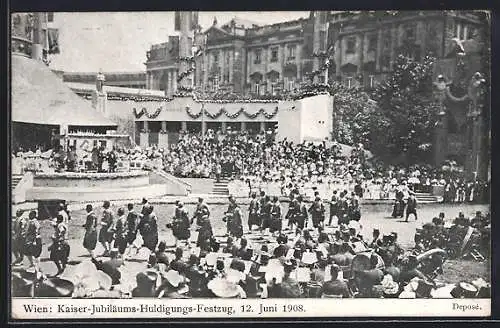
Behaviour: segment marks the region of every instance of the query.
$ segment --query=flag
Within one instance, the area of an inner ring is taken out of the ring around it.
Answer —
[[[48,32],[48,53],[51,54],[59,54],[60,50],[58,41],[59,37],[59,30],[54,28],[49,28],[47,32]]]
[[[175,12],[174,15],[174,27],[175,31],[180,31],[181,19],[181,12]]]

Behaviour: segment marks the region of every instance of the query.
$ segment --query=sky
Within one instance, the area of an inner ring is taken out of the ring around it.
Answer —
[[[56,12],[54,16],[54,27],[59,28],[59,42],[61,53],[52,57],[50,68],[70,72],[94,72],[100,70],[107,72],[132,71],[145,71],[146,52],[153,44],[166,42],[169,35],[175,35],[179,34],[174,29],[174,12],[134,12],[68,13]],[[304,11],[286,12],[199,12],[199,18],[200,24],[204,30],[212,25],[215,16],[219,26],[236,17],[252,21],[260,25],[271,24],[306,17],[310,14]]]

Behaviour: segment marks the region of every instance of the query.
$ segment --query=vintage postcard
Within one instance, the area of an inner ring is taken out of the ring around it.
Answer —
[[[490,13],[486,11],[438,11],[129,12],[11,12],[11,155],[10,316],[12,320],[199,318],[418,317],[487,317],[491,315],[490,116]]]

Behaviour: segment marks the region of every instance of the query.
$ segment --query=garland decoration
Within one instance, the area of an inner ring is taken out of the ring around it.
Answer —
[[[203,53],[202,48],[200,47],[193,56],[179,57],[177,61],[178,62],[185,62],[194,64],[197,57],[201,56]]]
[[[173,100],[173,98],[169,97],[149,96],[125,96],[109,95],[108,93],[107,100],[132,101],[137,102],[169,102]],[[88,100],[92,96],[85,96]]]
[[[329,68],[330,68],[332,64],[334,61],[334,56],[335,50],[333,45],[331,45],[328,49],[327,51],[313,53],[312,57],[325,58],[325,60],[322,66],[318,69],[306,74],[311,80],[316,76],[319,75]]]
[[[178,83],[186,77],[191,74],[195,71],[195,69],[194,67],[190,67],[187,71],[183,72],[182,72],[178,75],[177,80]]]
[[[462,102],[468,99],[469,97],[468,93],[461,97],[457,97],[453,96],[449,88],[448,87],[444,90],[446,91],[446,95],[452,100],[456,102]]]
[[[137,112],[136,108],[133,108],[133,113],[136,119],[138,119],[142,117],[143,115],[147,115],[145,116],[150,119],[154,119],[158,117],[162,110],[162,108],[160,107],[156,109],[154,113],[150,114],[148,113],[146,108],[142,108],[140,112]]]
[[[228,112],[223,106],[217,113],[211,113],[204,109],[200,110],[198,113],[193,113],[190,107],[186,107],[186,112],[192,119],[196,119],[200,118],[202,114],[204,114],[211,119],[215,119],[219,118],[223,114],[227,117],[233,119],[237,118],[239,116],[243,113],[247,118],[251,119],[255,119],[259,115],[263,115],[266,119],[270,119],[274,117],[278,112],[278,107],[276,106],[272,113],[267,113],[263,107],[256,112],[251,114],[246,112],[244,108],[240,108],[237,112],[233,113]]]

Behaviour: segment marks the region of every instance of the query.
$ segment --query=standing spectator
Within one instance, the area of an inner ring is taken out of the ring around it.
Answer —
[[[73,172],[75,171],[75,167],[77,163],[77,156],[76,151],[74,146],[71,146],[69,152],[68,152],[66,161],[67,169],[68,172]]]
[[[115,239],[114,245],[118,250],[119,254],[123,257],[124,254],[127,247],[127,240],[128,232],[127,228],[128,228],[127,220],[124,209],[121,206],[117,211],[117,215],[118,217],[114,224],[114,241]]]
[[[42,249],[42,242],[40,234],[40,224],[38,220],[36,211],[31,211],[29,214],[29,219],[27,229],[25,242],[23,252],[28,258],[30,266],[34,267],[36,273],[38,273],[40,269],[39,266],[39,259]]]
[[[54,233],[52,237],[53,243],[49,248],[50,254],[50,258],[56,265],[58,270],[55,276],[57,276],[64,272],[67,264],[70,251],[70,247],[67,241],[67,233],[68,229],[66,224],[64,224],[64,220],[62,216],[58,215],[54,224]]]
[[[113,227],[114,215],[110,207],[110,201],[104,201],[103,208],[103,216],[101,220],[101,228],[99,234],[99,241],[104,248],[104,252],[101,256],[109,256],[110,249],[111,243],[113,239],[113,233],[112,229]]]
[[[135,212],[134,206],[131,202],[127,206],[128,210],[127,219],[127,245],[128,243],[127,250],[125,256],[126,257],[130,256],[132,248],[135,248],[137,254],[138,250],[134,243],[135,240],[137,235],[137,229],[139,222],[139,214]]]
[[[143,237],[144,243],[143,247],[148,248],[152,252],[156,251],[156,246],[158,242],[158,233],[157,218],[153,211],[153,206],[149,204],[146,208],[144,216],[141,219],[138,226],[138,229]]]
[[[86,207],[87,216],[86,218],[86,222],[83,226],[85,229],[85,233],[83,243],[84,248],[89,252],[91,258],[95,258],[95,254],[94,252],[97,242],[97,216],[94,214],[92,205],[88,204]]]
[[[28,224],[28,220],[24,215],[23,217],[24,212],[21,208],[16,211],[16,218],[13,225],[13,238],[12,249],[15,259],[13,265],[17,265],[22,264],[24,258],[24,254],[23,250],[25,242],[27,231]]]

